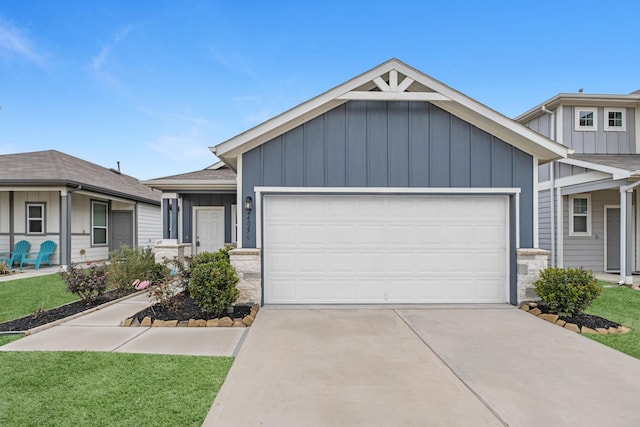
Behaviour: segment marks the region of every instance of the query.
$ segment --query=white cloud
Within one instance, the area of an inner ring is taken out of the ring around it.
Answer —
[[[45,60],[45,56],[38,51],[33,41],[28,38],[23,31],[7,22],[0,19],[0,55],[10,59],[16,57],[24,59],[39,65],[44,65]]]
[[[181,134],[163,135],[159,137],[154,141],[146,144],[147,148],[157,153],[162,157],[173,163],[180,163],[186,166],[186,171],[196,170],[204,164],[210,164],[214,162],[215,158],[207,146],[213,145],[202,134],[198,129],[192,129]]]
[[[106,63],[114,48],[123,40],[124,40],[131,30],[131,26],[126,26],[115,33],[112,39],[109,43],[105,45],[97,55],[92,58],[91,65],[94,71],[99,72],[102,70]]]

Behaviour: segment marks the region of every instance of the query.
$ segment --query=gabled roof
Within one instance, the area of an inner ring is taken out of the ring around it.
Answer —
[[[236,190],[236,173],[222,162],[218,162],[202,170],[195,171],[148,180],[141,182],[146,186],[163,190],[200,190],[205,189]]]
[[[410,67],[396,59],[392,59],[336,87],[212,148],[212,152],[235,170],[238,156],[350,100],[413,101],[427,101],[452,114],[497,137],[519,149],[538,158],[541,163],[567,156],[567,148],[556,143],[457,91],[425,74]]]
[[[612,174],[614,179],[621,179],[628,178],[632,176],[640,176],[640,155],[634,154],[617,155],[589,154],[572,154],[566,159],[562,160],[563,163],[569,164]]]
[[[614,107],[637,106],[640,102],[640,90],[627,94],[597,94],[575,93],[561,93],[545,101],[516,117],[515,120],[520,123],[526,123],[539,116],[544,114],[543,107],[549,110],[553,110],[560,105],[568,105],[586,107],[594,107],[598,106],[609,107]]]
[[[120,173],[55,150],[42,151],[0,155],[0,186],[53,186],[57,185],[78,187],[76,186],[81,185],[83,189],[132,200],[136,200],[154,204],[159,204],[161,197],[160,193],[151,190],[140,183],[136,178]]]

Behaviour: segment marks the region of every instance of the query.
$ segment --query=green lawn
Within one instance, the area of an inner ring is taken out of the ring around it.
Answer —
[[[4,345],[23,337],[23,335],[21,334],[10,334],[8,335],[0,335],[0,346]]]
[[[25,425],[88,426],[200,426],[208,411],[232,364],[233,358],[105,353],[65,352],[0,352],[0,363],[3,373],[0,377],[0,425],[13,426]]]
[[[616,287],[612,288],[604,288],[602,294],[585,312],[589,314],[594,314],[629,327],[633,330],[627,334],[613,335],[595,335],[585,334],[585,336],[603,344],[640,359],[640,291],[633,290],[627,287]]]
[[[2,322],[28,315],[39,309],[50,309],[69,302],[76,301],[78,297],[66,291],[66,286],[58,274],[52,274],[41,276],[0,282],[0,322]]]

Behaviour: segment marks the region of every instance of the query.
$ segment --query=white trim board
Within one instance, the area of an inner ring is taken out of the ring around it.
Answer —
[[[598,181],[605,179],[612,179],[612,175],[604,172],[593,171],[581,174],[560,178],[555,178],[555,188],[559,188],[572,185],[581,184]],[[550,181],[545,181],[538,184],[538,191],[550,190],[551,186]]]

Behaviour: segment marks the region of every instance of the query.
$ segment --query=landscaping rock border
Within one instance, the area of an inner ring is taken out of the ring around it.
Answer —
[[[631,331],[631,328],[621,325],[618,327],[600,328],[592,329],[585,326],[580,327],[573,323],[569,323],[562,320],[557,314],[543,313],[538,307],[538,305],[535,301],[521,304],[520,309],[536,316],[537,317],[564,328],[577,333],[588,334],[616,334],[627,333]]]
[[[202,319],[176,320],[161,320],[157,319],[153,320],[148,316],[144,317],[141,322],[137,317],[127,318],[121,322],[120,326],[129,327],[248,327],[252,325],[259,310],[259,306],[252,306],[250,309],[250,314],[241,318],[232,319],[228,316],[220,318],[206,320]]]

